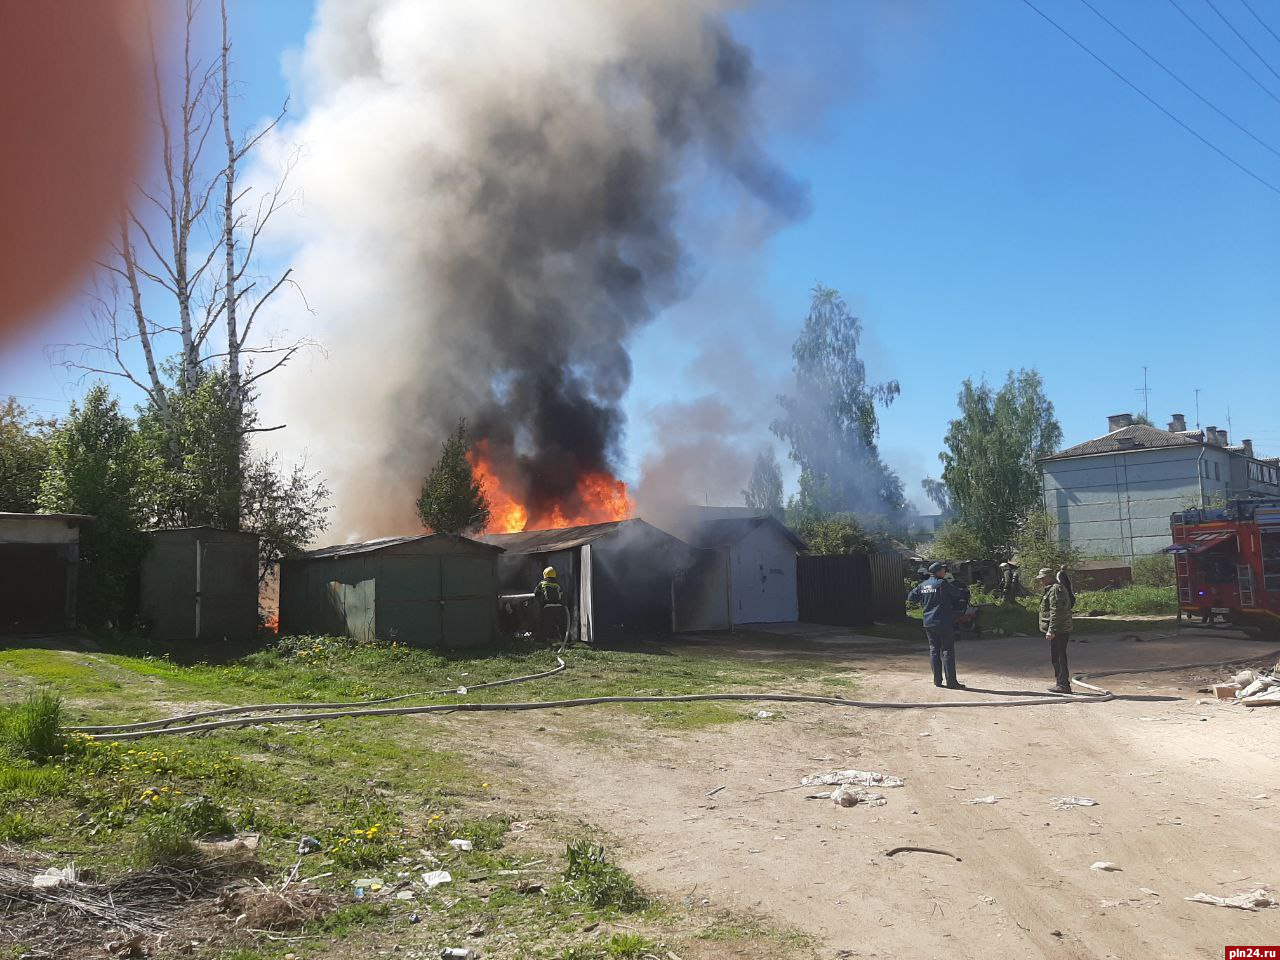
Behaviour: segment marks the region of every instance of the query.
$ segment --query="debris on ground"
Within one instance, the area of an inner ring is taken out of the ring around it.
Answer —
[[[74,862],[63,868],[51,867],[33,877],[31,887],[38,889],[52,889],[68,883],[74,883],[77,879],[77,874]]]
[[[1089,807],[1098,805],[1098,801],[1092,798],[1086,797],[1068,796],[1066,797],[1051,797],[1049,801],[1057,810],[1069,810],[1075,807]]]
[[[449,846],[461,852],[469,852],[473,850],[474,846],[472,841],[466,839],[454,838],[449,841]]]
[[[884,856],[891,858],[900,853],[912,852],[921,853],[933,854],[951,858],[958,862],[962,862],[961,858],[947,851],[934,848],[930,848],[918,846],[900,846],[891,849],[885,852]]]
[[[1247,706],[1280,705],[1280,663],[1269,670],[1254,670],[1248,669],[1239,671],[1228,681],[1212,685],[1212,691],[1219,700],[1242,703]]]
[[[453,878],[449,871],[440,870],[423,873],[422,880],[428,889],[433,889],[438,886],[452,882]]]
[[[1280,902],[1275,899],[1266,887],[1260,887],[1251,891],[1228,897],[1221,897],[1203,893],[1199,893],[1194,896],[1183,898],[1188,901],[1250,911],[1279,906]]]
[[[888,802],[883,795],[862,790],[851,784],[842,784],[829,793],[831,801],[842,807],[850,807],[858,805],[883,806]]]
[[[989,796],[973,798],[962,801],[967,804],[996,804],[1000,798],[994,795]]]
[[[321,842],[317,839],[313,837],[304,835],[299,841],[297,848],[297,852],[299,856],[305,856],[319,851],[323,848]]]
[[[866,787],[875,787],[888,788],[901,787],[905,785],[904,779],[877,772],[847,769],[806,776],[801,781],[802,786],[826,785],[831,786],[850,784]]]
[[[1099,861],[1092,864],[1090,868],[1092,870],[1106,872],[1121,872],[1122,869],[1114,863],[1109,861]]]
[[[773,718],[776,714],[774,712],[766,710],[759,710],[754,715],[754,719],[764,720]]]

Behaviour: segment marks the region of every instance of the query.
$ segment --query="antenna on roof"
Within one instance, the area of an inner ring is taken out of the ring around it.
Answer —
[[[1143,365],[1143,386],[1135,391],[1143,397],[1143,415],[1144,419],[1149,420],[1149,399],[1150,389],[1148,386],[1148,367]]]
[[[1228,405],[1226,418],[1228,425],[1228,436],[1234,436],[1233,429],[1230,407]]]
[[[1199,401],[1199,396],[1201,392],[1201,388],[1195,388],[1194,393],[1195,393],[1196,427],[1198,431],[1201,427]]]

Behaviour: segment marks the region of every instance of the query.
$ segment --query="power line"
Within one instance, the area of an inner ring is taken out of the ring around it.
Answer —
[[[1037,7],[1031,0],[1021,0],[1026,5],[1109,71],[1167,117],[1238,169],[1274,193],[1280,196],[1280,188],[1256,173],[1218,147],[1171,112],[1121,73],[1072,34]]]
[[[1280,42],[1280,37],[1254,9],[1248,0],[1240,0],[1245,7],[1253,16],[1273,38]]]
[[[1127,41],[1195,97],[1250,138],[1276,156],[1280,157],[1280,150],[1260,138],[1184,81],[1168,67],[1106,16],[1087,0],[1080,1]]]
[[[1280,79],[1280,75],[1247,39],[1219,9],[1212,0],[1204,0],[1215,13],[1267,69],[1275,78]]]
[[[1280,98],[1227,50],[1197,21],[1188,14],[1176,0],[1169,0],[1170,4],[1174,6],[1182,15],[1186,19],[1229,60],[1270,97],[1280,104]]]

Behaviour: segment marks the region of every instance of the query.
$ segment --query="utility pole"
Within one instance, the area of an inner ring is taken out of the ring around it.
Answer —
[[[1136,391],[1143,397],[1143,418],[1149,420],[1149,395],[1151,391],[1148,386],[1148,366],[1143,366],[1143,386]]]

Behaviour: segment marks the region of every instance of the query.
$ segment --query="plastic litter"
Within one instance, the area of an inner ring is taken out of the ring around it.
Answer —
[[[1084,797],[1069,796],[1067,797],[1051,797],[1049,802],[1058,810],[1068,810],[1074,807],[1089,807],[1098,805],[1098,801],[1092,798]]]
[[[468,688],[465,686],[459,686],[456,691],[458,695],[466,695],[468,692]]]
[[[1092,864],[1090,870],[1109,872],[1121,872],[1122,868],[1118,867],[1115,863],[1108,861],[1099,861]]]
[[[299,856],[305,856],[319,851],[323,848],[319,840],[313,837],[304,835],[299,841],[297,848],[297,852]]]
[[[842,807],[851,807],[857,805],[884,806],[888,801],[880,794],[866,792],[850,784],[842,784],[830,793],[830,797],[833,802]]]
[[[470,948],[446,948],[442,949],[439,955],[444,960],[472,960],[476,955]]]
[[[864,771],[850,769],[832,771],[820,774],[813,774],[802,779],[801,786],[827,785],[832,786],[847,784],[853,784],[865,787],[875,787],[888,788],[901,787],[906,784],[903,779],[878,772]]]
[[[1222,897],[1201,893],[1183,899],[1188,901],[1250,911],[1278,906],[1280,903],[1272,896],[1267,888],[1260,887],[1252,891],[1229,897]]]
[[[395,894],[395,899],[402,901],[414,900],[415,894],[413,890],[401,890]]]
[[[74,862],[63,868],[51,867],[33,877],[31,884],[34,889],[52,889],[68,883],[76,883],[77,876]]]
[[[997,803],[999,798],[993,795],[990,796],[974,798],[965,800],[964,803],[969,804],[993,804]]]
[[[452,876],[448,871],[442,870],[428,872],[422,875],[422,880],[429,890],[441,885],[452,882]]]
[[[774,712],[766,710],[759,710],[754,714],[754,718],[762,720],[771,718],[775,716]]]
[[[469,852],[473,850],[473,842],[469,840],[458,838],[449,840],[449,845],[456,850],[464,852]]]

